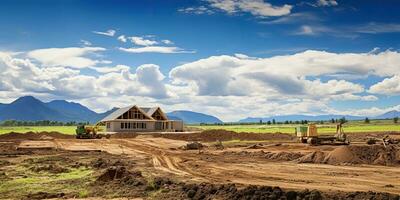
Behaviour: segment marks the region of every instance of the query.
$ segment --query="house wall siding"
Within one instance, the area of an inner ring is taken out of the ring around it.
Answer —
[[[114,121],[106,122],[106,131],[109,132],[136,132],[157,131],[183,131],[183,122],[181,121],[173,121],[167,120],[169,121],[162,121],[164,122],[168,122],[166,127],[165,125],[163,130],[156,130],[156,121]],[[142,128],[141,124],[139,123],[141,123],[145,124],[145,128]],[[121,123],[123,123],[122,127],[124,128],[121,128]],[[109,126],[107,126],[107,123],[109,123]],[[129,126],[127,127],[124,126]]]

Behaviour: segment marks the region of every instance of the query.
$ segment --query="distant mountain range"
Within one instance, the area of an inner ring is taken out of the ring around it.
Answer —
[[[325,121],[333,119],[339,119],[343,117],[344,117],[348,120],[362,120],[366,118],[367,117],[370,119],[391,119],[395,117],[400,117],[400,112],[398,111],[393,110],[378,116],[363,116],[341,115],[314,115],[316,116],[310,115],[283,115],[268,117],[253,117],[255,118],[249,117],[238,121],[241,122],[246,123],[250,123],[259,122],[261,119],[263,122],[272,121],[274,118],[276,122],[292,121],[299,121],[303,120],[314,121],[318,121],[322,120]]]
[[[395,117],[400,117],[400,111],[392,110],[394,111],[390,111],[383,114],[375,117],[375,118],[380,119],[391,119]]]
[[[111,110],[103,113],[97,113],[78,103],[68,102],[64,100],[57,100],[45,103],[31,96],[25,96],[20,98],[9,104],[0,104],[0,121],[9,120],[31,121],[46,120],[66,122],[74,121],[79,122],[84,122],[88,121],[93,123],[103,118],[115,110]]]
[[[171,119],[180,119],[189,124],[208,123],[222,123],[222,121],[216,117],[209,115],[206,114],[189,111],[179,110],[180,111],[175,111],[168,113],[167,114],[168,118]]]
[[[119,108],[115,108],[103,113],[97,113],[78,103],[70,102],[63,100],[56,100],[48,102],[43,102],[31,96],[25,96],[20,98],[9,104],[0,104],[0,121],[8,120],[31,121],[45,120],[67,122],[73,121],[80,122],[87,122],[94,123],[102,119]],[[210,115],[188,111],[181,110],[168,113],[166,114],[171,119],[182,120],[186,123],[208,123],[223,122],[217,118]]]
[[[102,119],[117,109],[115,108],[103,113],[97,113],[78,103],[70,102],[63,100],[56,100],[48,102],[43,102],[31,96],[24,96],[9,104],[4,104],[0,103],[0,121],[8,120],[31,121],[46,120],[68,122],[72,121],[81,122],[87,122],[94,123]],[[265,117],[249,117],[238,121],[250,123],[261,121],[265,122],[274,120],[278,122],[307,120],[310,121],[329,120],[333,118],[338,119],[344,117],[349,120],[364,120],[366,116],[337,115],[319,115],[315,116],[307,115],[279,115],[281,116]],[[185,110],[180,110],[167,113],[168,119],[182,120],[186,123],[190,124],[207,123],[223,123],[221,120],[214,116]],[[369,119],[391,119],[395,117],[400,117],[400,112],[395,110],[376,116],[370,116]]]

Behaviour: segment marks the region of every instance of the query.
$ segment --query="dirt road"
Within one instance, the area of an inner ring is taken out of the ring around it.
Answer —
[[[400,194],[400,168],[396,166],[368,165],[338,165],[298,163],[291,161],[273,161],[256,155],[262,151],[278,152],[282,151],[296,153],[304,153],[317,150],[329,152],[339,147],[336,146],[309,147],[303,145],[287,143],[281,146],[267,146],[261,150],[257,149],[232,148],[227,150],[215,150],[208,148],[200,152],[196,150],[186,151],[177,149],[187,143],[183,141],[149,137],[138,137],[126,139],[79,140],[71,139],[57,139],[53,140],[55,148],[77,151],[100,150],[115,154],[123,154],[136,161],[142,162],[143,170],[155,174],[163,174],[182,180],[201,181],[217,183],[233,183],[278,186],[285,188],[298,189],[316,189],[324,191],[336,190],[347,191],[376,191]],[[251,154],[241,154],[245,151]]]

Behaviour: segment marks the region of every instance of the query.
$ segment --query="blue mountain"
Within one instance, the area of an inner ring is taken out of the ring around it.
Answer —
[[[71,121],[74,119],[56,110],[54,110],[49,107],[44,103],[37,99],[31,96],[26,96],[20,98],[9,104],[4,104],[1,109],[0,118],[1,121],[6,120],[16,120],[27,121],[48,120],[67,121]]]
[[[56,100],[45,103],[31,96],[24,96],[9,104],[0,104],[0,121],[8,120],[31,121],[48,120],[53,121],[70,122],[70,121],[95,123],[99,121],[119,108],[115,108],[103,113],[97,113],[78,103],[65,101],[66,100]],[[167,114],[169,119],[178,120],[182,120],[186,123],[219,123],[223,122],[214,116],[193,112],[180,110],[182,111],[175,111]]]
[[[374,118],[383,119],[392,119],[396,117],[400,117],[400,111],[395,110],[391,110],[393,111],[390,111],[376,117]]]
[[[109,114],[115,110],[115,108],[111,110],[104,113],[97,113],[82,105],[78,103],[70,102],[63,100],[56,100],[46,103],[43,102],[31,96],[25,96],[20,98],[9,104],[0,104],[0,121],[8,120],[31,121],[48,120],[53,121],[70,122],[70,121],[95,123]]]
[[[75,119],[75,121],[87,121],[94,122],[99,117],[97,113],[82,105],[78,103],[70,102],[68,102],[64,100],[56,100],[46,103],[47,106],[52,109],[59,112],[68,117],[71,118]]]
[[[222,123],[222,121],[216,117],[209,115],[206,114],[189,111],[181,110],[177,110],[179,111],[174,111],[166,114],[169,119],[180,119],[184,121],[185,123],[189,124],[208,123]]]

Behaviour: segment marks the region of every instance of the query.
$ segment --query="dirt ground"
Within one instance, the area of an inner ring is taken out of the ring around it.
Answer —
[[[11,170],[21,168],[21,173],[38,173],[42,175],[55,174],[66,174],[78,171],[90,174],[87,178],[61,180],[60,184],[75,184],[85,188],[84,192],[74,189],[66,190],[62,193],[57,193],[57,189],[46,191],[31,190],[23,192],[18,196],[10,185],[0,185],[0,196],[11,198],[41,199],[46,198],[119,198],[123,197],[153,199],[297,199],[399,199],[400,189],[400,145],[391,145],[385,148],[382,144],[370,145],[365,144],[367,136],[383,137],[383,133],[373,133],[352,135],[352,145],[346,146],[325,145],[321,146],[311,146],[297,143],[295,138],[286,134],[264,134],[236,133],[219,130],[200,133],[184,134],[124,135],[114,135],[111,139],[79,140],[54,133],[24,136],[19,134],[0,136],[0,179],[7,182],[13,178],[28,175],[15,173]],[[207,146],[200,150],[185,150],[181,149],[188,141],[201,141]],[[222,150],[215,148],[216,140],[220,140],[225,148]],[[400,134],[392,133],[392,137],[398,138]]]

